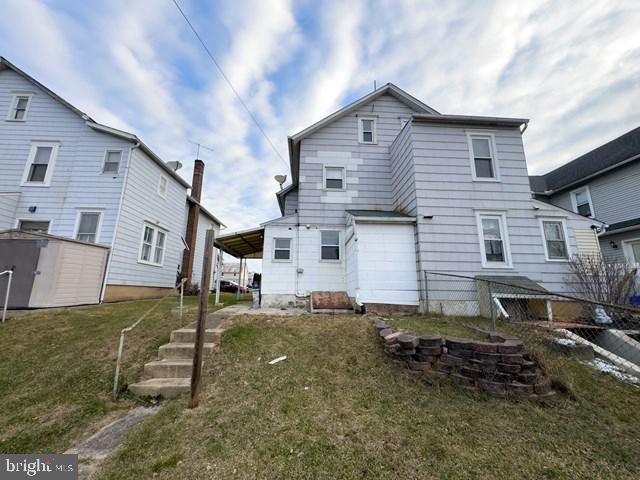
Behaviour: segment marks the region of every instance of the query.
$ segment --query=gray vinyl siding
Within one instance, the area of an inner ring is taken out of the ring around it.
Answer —
[[[567,279],[568,271],[566,263],[546,261],[542,236],[538,217],[542,215],[557,216],[561,214],[566,217],[570,251],[576,251],[574,228],[588,228],[588,220],[550,208],[548,212],[534,210],[530,193],[525,156],[520,132],[516,129],[491,129],[495,137],[501,182],[473,181],[465,127],[428,125],[414,122],[412,129],[417,197],[418,229],[421,270],[469,275],[485,274],[525,275],[551,289],[563,289]],[[505,212],[513,268],[483,268],[482,263],[476,212]],[[422,216],[434,216],[428,220]]]
[[[298,192],[299,191],[295,190],[290,192],[286,195],[285,201],[284,212],[284,216],[296,213],[298,208]]]
[[[640,217],[640,159],[620,168],[604,174],[586,183],[589,188],[595,216],[598,220],[611,224]],[[550,197],[551,203],[568,209],[573,210],[570,193],[574,188]]]
[[[186,188],[173,179],[143,152],[139,149],[133,149],[131,164],[126,183],[116,239],[113,248],[108,284],[165,287],[175,287],[178,269],[181,262],[184,245],[181,239],[185,228],[184,221],[184,207],[187,193]],[[162,266],[149,265],[138,262],[144,222],[159,226],[167,232],[164,261]],[[159,195],[158,186],[161,174],[169,179],[166,199]]]
[[[600,246],[603,256],[609,260],[622,263],[626,263],[627,261],[623,247],[623,242],[626,241],[640,238],[640,228],[630,231],[614,234],[604,236],[599,238]]]
[[[391,167],[389,159],[389,148],[401,129],[401,118],[408,119],[412,113],[411,109],[390,95],[384,95],[355,111],[337,120],[302,140],[300,154],[300,174],[298,200],[300,215],[300,222],[306,224],[328,224],[345,225],[345,210],[352,209],[393,210],[394,198]],[[348,165],[346,176],[347,182],[345,196],[350,197],[344,201],[326,201],[327,193],[323,189],[323,166],[318,159],[327,154],[329,159],[321,158],[328,165],[332,164],[331,155],[344,156],[342,160]],[[377,116],[377,145],[361,144],[358,141],[358,116],[372,116]]]
[[[417,206],[414,160],[413,153],[412,130],[412,123],[408,122],[390,147],[391,176],[393,191],[393,206],[395,210],[414,216]]]
[[[50,220],[50,233],[70,237],[74,235],[78,209],[98,209],[103,212],[102,225],[99,244],[111,245],[123,181],[129,142],[90,129],[80,117],[21,76],[10,70],[5,70],[0,73],[0,160],[2,167],[0,178],[0,192],[19,192],[20,196],[15,208],[12,227],[16,227],[17,219]],[[32,144],[34,140],[45,141],[59,141],[60,145],[49,187],[20,186]],[[15,91],[33,93],[26,122],[5,121]],[[116,177],[101,175],[106,150],[111,148],[124,150],[120,172]],[[37,210],[32,213],[27,210],[33,206]]]

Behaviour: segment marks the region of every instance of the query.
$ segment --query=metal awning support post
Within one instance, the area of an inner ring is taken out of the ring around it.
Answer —
[[[4,323],[6,319],[6,314],[8,307],[9,298],[12,280],[13,271],[11,270],[5,270],[7,271],[0,272],[0,276],[4,275],[8,275],[7,290],[6,288],[2,317],[2,323]]]
[[[221,278],[223,263],[223,254],[222,250],[218,249],[218,253],[216,273],[215,298],[215,303],[216,305],[220,303],[220,288]]]
[[[244,257],[240,257],[239,270],[239,276],[238,281],[239,287],[237,288],[236,295],[236,300],[239,300],[240,296],[240,290],[242,286],[242,270]]]

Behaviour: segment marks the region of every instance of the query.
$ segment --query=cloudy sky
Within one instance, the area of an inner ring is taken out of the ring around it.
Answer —
[[[442,113],[528,117],[532,120],[524,138],[530,173],[543,173],[640,124],[640,3],[636,1],[402,1],[232,0],[226,1],[178,0],[198,31],[285,160],[281,159],[264,139],[199,44],[171,0],[84,1],[80,0],[0,0],[0,53],[98,121],[137,134],[165,160],[181,160],[186,166],[180,173],[189,181],[197,141],[214,149],[200,151],[207,165],[204,203],[233,230],[252,226],[278,216],[273,175],[288,172],[286,137],[372,90],[374,79],[380,85],[391,81]]]

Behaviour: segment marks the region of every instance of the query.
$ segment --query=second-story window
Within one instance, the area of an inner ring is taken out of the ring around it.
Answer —
[[[159,181],[158,188],[158,194],[164,198],[166,198],[167,194],[168,186],[168,181],[167,177],[163,176],[161,176]]]
[[[589,189],[587,187],[571,192],[571,198],[574,211],[579,214],[583,216],[589,217],[593,216],[593,211]]]
[[[119,170],[119,166],[121,161],[122,156],[122,152],[118,150],[113,150],[111,151],[107,151],[105,157],[103,168],[103,173],[108,174],[117,175]]]
[[[59,143],[33,142],[29,157],[24,171],[22,184],[28,186],[49,186],[57,155]]]
[[[15,95],[12,100],[11,106],[7,116],[7,120],[16,121],[26,121],[28,111],[30,104],[31,99],[31,95],[27,94],[22,95]]]
[[[472,165],[472,176],[474,180],[495,181],[499,179],[498,165],[495,153],[493,138],[491,135],[475,134],[468,134],[468,138]]]
[[[376,118],[374,117],[369,118],[365,117],[361,117],[358,119],[359,133],[359,143],[368,144],[374,144],[377,142],[376,131]]]
[[[325,177],[325,189],[330,190],[343,190],[345,182],[345,167],[331,167],[327,166],[324,171]]]

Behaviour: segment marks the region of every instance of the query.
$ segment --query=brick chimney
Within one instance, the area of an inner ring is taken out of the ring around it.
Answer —
[[[185,239],[188,249],[184,249],[182,265],[181,277],[188,279],[185,285],[190,286],[193,267],[199,217],[200,209],[199,203],[201,199],[201,195],[204,172],[204,164],[203,160],[195,159],[191,191],[191,196],[195,199],[197,203],[189,202],[189,208],[186,231]]]

